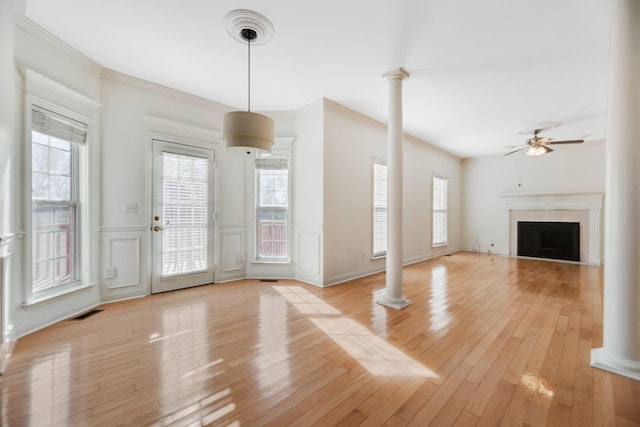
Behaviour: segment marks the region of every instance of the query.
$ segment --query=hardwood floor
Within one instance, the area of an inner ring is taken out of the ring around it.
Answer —
[[[600,267],[489,256],[461,252],[404,268],[404,293],[414,303],[399,312],[374,303],[373,293],[384,286],[384,273],[323,289],[292,281],[264,282],[249,280],[189,289],[101,306],[104,311],[80,321],[69,319],[19,340],[5,375],[0,378],[2,425],[147,425],[304,426],[308,425],[469,426],[501,425],[560,426],[640,425],[640,383],[589,367],[589,350],[602,344],[602,271]]]

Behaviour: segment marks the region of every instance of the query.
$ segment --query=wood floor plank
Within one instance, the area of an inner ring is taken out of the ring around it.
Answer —
[[[246,280],[198,287],[99,306],[103,311],[84,320],[64,320],[18,340],[4,376],[0,377],[0,424],[4,426],[147,425],[151,426],[238,425],[353,426],[357,425],[518,426],[619,426],[640,425],[640,383],[590,367],[590,350],[602,346],[602,267],[459,252],[404,267],[404,293],[414,304],[397,311],[374,303],[374,293],[386,286],[383,272],[324,289],[292,280],[269,282]]]
[[[616,426],[616,416],[613,390],[611,382],[612,375],[605,372],[595,370],[593,377],[593,412],[594,420],[593,424],[597,426]]]
[[[472,368],[469,364],[463,363],[438,389],[425,405],[421,408],[408,424],[410,426],[422,426],[429,425],[432,420],[437,416],[440,410],[444,407],[451,397],[462,383]]]
[[[450,426],[454,424],[464,410],[464,407],[477,387],[477,385],[468,381],[463,381],[462,383],[451,397],[439,412],[430,425],[433,426],[442,426],[440,427]]]
[[[629,379],[616,375],[611,377],[612,386],[614,397],[614,402],[616,415],[624,418],[629,421],[636,423],[640,423],[640,419],[638,416],[638,409],[635,405],[633,393]]]

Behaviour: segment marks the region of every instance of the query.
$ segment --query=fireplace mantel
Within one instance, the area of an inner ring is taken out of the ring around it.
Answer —
[[[581,225],[581,256],[581,261],[593,264],[601,264],[601,239],[602,233],[601,222],[604,193],[600,192],[576,192],[572,193],[504,193],[499,195],[503,201],[508,220],[507,227],[510,245],[510,255],[515,256],[517,252],[515,248],[517,223],[518,220],[551,220],[562,221],[577,220]]]
[[[597,210],[601,212],[604,193],[600,192],[581,192],[577,193],[503,193],[499,195],[504,201],[505,208],[510,210],[541,209],[564,210]]]

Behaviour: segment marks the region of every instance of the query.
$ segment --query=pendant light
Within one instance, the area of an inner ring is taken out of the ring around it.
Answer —
[[[251,45],[256,43],[266,22],[271,25],[267,18],[255,12],[244,10],[237,10],[227,14],[226,18],[229,33],[237,40],[246,42],[248,54],[248,72],[247,111],[237,111],[226,113],[223,118],[222,129],[222,137],[228,151],[248,155],[252,155],[271,151],[274,139],[274,124],[272,118],[251,111]],[[272,27],[268,34],[273,34]]]

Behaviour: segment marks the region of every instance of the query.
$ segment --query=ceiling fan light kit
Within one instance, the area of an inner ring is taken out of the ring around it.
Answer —
[[[274,141],[274,124],[272,118],[251,111],[250,96],[251,81],[250,76],[251,44],[263,44],[270,40],[274,33],[273,24],[265,17],[257,12],[242,9],[229,12],[225,17],[228,33],[236,40],[247,44],[248,56],[248,78],[247,111],[237,111],[226,113],[223,118],[222,127],[222,137],[228,151],[235,153],[250,155],[270,152]]]
[[[521,131],[520,134],[533,133],[533,137],[527,140],[525,145],[522,147],[504,154],[509,155],[526,149],[525,155],[529,156],[540,156],[555,151],[547,145],[560,144],[570,144],[583,143],[585,140],[573,140],[553,141],[553,138],[539,136],[539,133],[547,129],[535,129],[531,131]]]
[[[533,146],[528,149],[525,154],[528,156],[540,156],[552,151],[551,149],[542,145],[538,145],[540,146]]]

